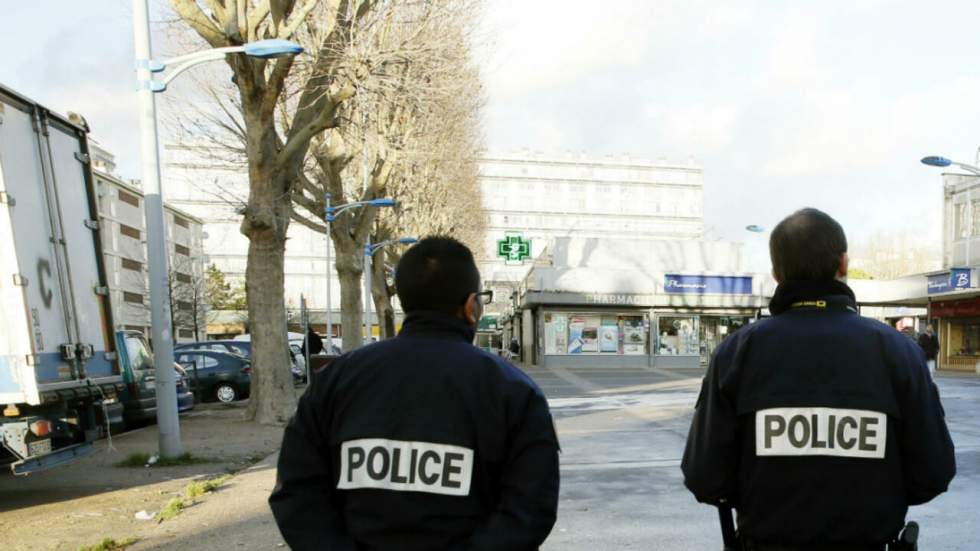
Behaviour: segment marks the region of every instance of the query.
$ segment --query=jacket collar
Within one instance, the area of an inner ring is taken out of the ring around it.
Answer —
[[[411,312],[406,315],[399,337],[404,336],[428,336],[458,338],[467,342],[473,342],[476,333],[475,329],[462,319],[440,311],[419,310]]]
[[[769,303],[769,310],[774,316],[783,313],[791,309],[795,303],[816,299],[821,299],[857,313],[856,297],[850,287],[841,281],[832,280],[830,281],[786,281],[778,285],[774,294]]]

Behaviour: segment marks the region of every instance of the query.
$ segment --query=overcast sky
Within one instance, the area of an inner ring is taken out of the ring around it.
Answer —
[[[495,149],[527,148],[544,152],[580,151],[686,162],[691,157],[705,170],[705,224],[717,238],[753,240],[743,229],[746,224],[772,225],[791,210],[806,205],[823,208],[839,219],[853,242],[875,230],[912,229],[940,247],[941,183],[940,172],[917,163],[925,154],[939,154],[972,163],[980,137],[969,128],[980,129],[980,63],[976,35],[980,4],[972,0],[939,2],[860,0],[810,2],[663,0],[488,0],[481,36],[487,44],[479,55],[489,99],[484,119],[488,147]],[[5,30],[0,36],[0,82],[62,111],[73,110],[87,117],[95,138],[117,153],[124,177],[137,177],[138,139],[133,88],[131,7],[129,0],[44,0],[4,4]]]

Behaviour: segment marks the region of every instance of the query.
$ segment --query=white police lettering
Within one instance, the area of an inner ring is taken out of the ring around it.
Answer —
[[[887,432],[887,418],[884,413],[865,410],[813,407],[809,408],[775,408],[756,411],[756,456],[830,456],[860,458],[884,458]]]
[[[473,465],[474,451],[464,447],[442,444],[384,439],[358,439],[344,442],[341,447],[340,475],[337,489],[362,489],[366,488],[433,493],[437,494],[463,496],[469,494]]]

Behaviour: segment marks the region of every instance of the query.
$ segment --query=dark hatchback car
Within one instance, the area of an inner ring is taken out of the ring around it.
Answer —
[[[251,342],[247,341],[225,340],[216,340],[212,341],[206,341],[186,343],[179,344],[174,346],[175,353],[187,350],[210,350],[235,354],[250,360],[251,354]]]
[[[246,398],[250,392],[250,380],[251,366],[249,360],[237,354],[212,350],[175,349],[175,359],[187,372],[187,380],[202,401],[215,400],[227,403]]]

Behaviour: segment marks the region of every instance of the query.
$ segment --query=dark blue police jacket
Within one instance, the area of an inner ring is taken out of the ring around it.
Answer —
[[[558,442],[545,396],[533,381],[515,366],[472,345],[474,330],[461,320],[438,312],[410,312],[398,337],[354,350],[314,376],[286,430],[279,460],[277,482],[269,501],[280,530],[291,549],[504,550],[536,549],[547,537],[555,521],[559,488]]]
[[[752,541],[787,545],[844,545],[883,544],[895,537],[903,525],[908,506],[923,503],[945,491],[955,474],[955,458],[936,385],[931,380],[921,348],[891,327],[858,315],[853,293],[844,283],[789,282],[779,285],[769,307],[774,316],[746,327],[727,338],[717,349],[703,383],[682,462],[685,483],[700,502],[716,504],[725,499],[736,507],[739,532]]]

